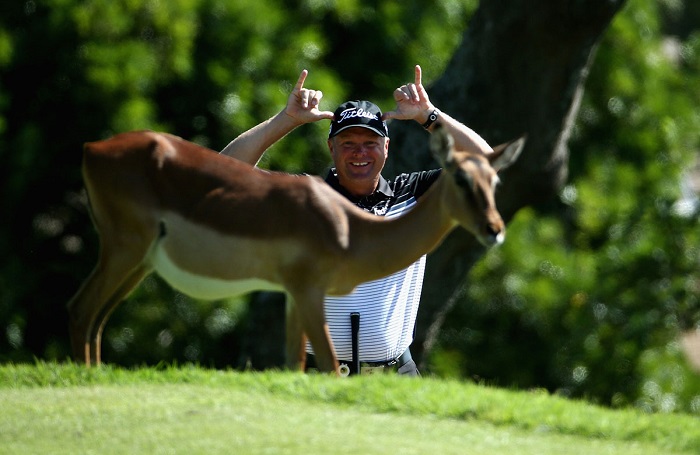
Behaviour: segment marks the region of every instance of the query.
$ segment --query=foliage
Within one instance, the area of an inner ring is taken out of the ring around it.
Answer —
[[[682,43],[663,36],[656,1],[635,0],[614,21],[601,45],[589,81],[571,145],[570,184],[563,188],[559,212],[539,215],[528,209],[520,212],[510,227],[505,247],[492,252],[472,271],[467,299],[449,318],[451,322],[442,337],[442,353],[436,357],[436,368],[450,374],[443,358],[459,362],[459,374],[475,376],[502,384],[524,387],[541,386],[568,396],[582,397],[617,406],[635,403],[646,410],[669,411],[683,410],[700,414],[700,377],[690,372],[681,357],[659,354],[677,345],[680,332],[700,327],[700,231],[697,200],[680,193],[698,149],[700,87],[697,34]],[[662,378],[658,372],[674,370],[677,379]],[[668,54],[669,46],[675,45],[678,54]]]

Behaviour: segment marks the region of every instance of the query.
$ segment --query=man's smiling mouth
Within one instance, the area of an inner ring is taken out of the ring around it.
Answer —
[[[355,163],[350,163],[352,166],[361,167],[367,166],[370,163],[366,162],[353,162]]]

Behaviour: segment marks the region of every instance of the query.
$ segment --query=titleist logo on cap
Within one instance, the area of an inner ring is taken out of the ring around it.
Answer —
[[[375,120],[379,120],[378,116],[360,108],[350,108],[343,111],[339,114],[339,118],[336,122],[341,123],[347,119],[361,117],[367,118]]]
[[[382,113],[378,106],[368,101],[353,100],[345,102],[338,107],[334,113],[334,118],[331,122],[329,137],[330,138],[347,129],[354,127],[359,127],[368,129],[383,137],[388,137],[388,131],[386,123],[382,119]]]

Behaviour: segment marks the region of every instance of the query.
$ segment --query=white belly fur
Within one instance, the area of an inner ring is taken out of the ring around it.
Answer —
[[[182,269],[172,262],[163,248],[156,244],[151,253],[150,260],[155,272],[159,275],[175,289],[194,298],[209,300],[215,300],[240,295],[259,290],[284,291],[280,285],[263,280],[254,278],[239,280],[226,280],[197,275]]]

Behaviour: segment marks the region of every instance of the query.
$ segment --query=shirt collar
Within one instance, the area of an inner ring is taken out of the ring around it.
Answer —
[[[325,180],[330,186],[350,200],[354,202],[357,202],[362,199],[371,197],[382,196],[389,198],[394,196],[394,193],[386,179],[380,174],[379,177],[379,181],[376,190],[371,195],[357,198],[341,185],[337,177],[336,168],[331,168],[326,176]]]

